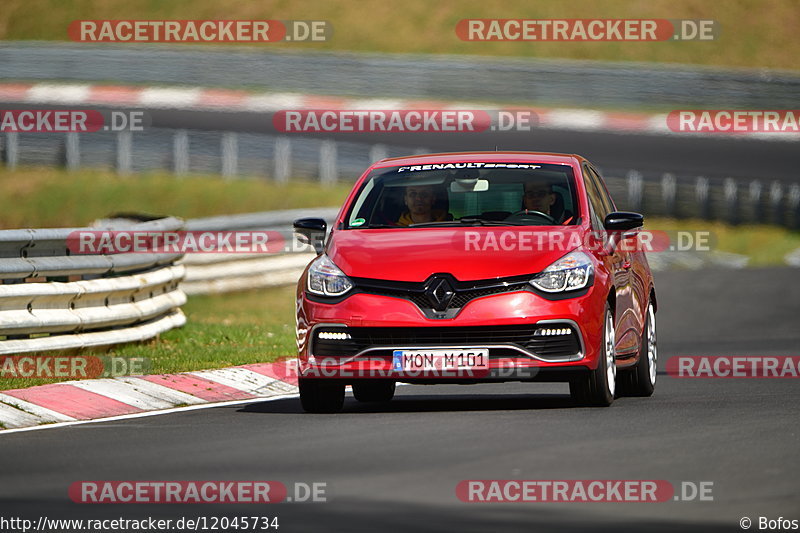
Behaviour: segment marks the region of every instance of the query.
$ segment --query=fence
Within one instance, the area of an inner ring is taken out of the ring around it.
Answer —
[[[308,138],[292,138],[232,132],[207,132],[159,129],[136,133],[135,139],[130,132],[110,133],[96,132],[79,138],[77,133],[64,136],[7,134],[0,151],[9,167],[18,164],[61,165],[71,168],[86,166],[113,169],[122,174],[134,171],[165,170],[182,176],[190,172],[221,174],[227,178],[244,175],[270,179],[278,183],[288,182],[290,176],[314,180],[326,185],[352,181],[377,159],[408,154],[408,149],[403,147]],[[619,207],[651,215],[725,221],[732,224],[747,223],[767,223],[800,230],[800,185],[780,181],[744,180],[631,170],[620,174],[617,169],[605,173],[606,181]],[[425,153],[425,148],[419,148],[413,153]]]
[[[179,254],[70,255],[66,239],[76,228],[57,229],[27,229],[0,231],[0,355],[68,349],[80,349],[148,339],[162,332],[185,324],[185,317],[180,309],[187,299],[179,284],[185,273],[185,266],[176,264]],[[144,231],[165,231],[182,229],[183,221],[174,217],[134,225],[129,228]]]
[[[719,220],[735,225],[744,223],[780,225],[792,229],[800,229],[800,184],[795,183],[790,185],[780,181],[767,182],[760,180],[741,181],[732,178],[714,179],[701,176],[688,176],[678,177],[671,173],[645,175],[635,170],[630,170],[625,177],[606,176],[605,180],[618,208],[643,213],[650,216],[661,216],[671,218],[694,218],[706,220]]]
[[[150,128],[141,132],[97,132],[81,135],[76,133],[54,134],[8,132],[0,135],[0,159],[8,169],[20,166],[52,166],[70,169],[91,168],[114,171],[121,175],[150,171],[166,171],[182,177],[192,173],[216,174],[228,178],[243,176],[265,177],[284,184],[292,177],[317,180],[330,185],[341,179],[352,180],[377,159],[409,155],[409,147],[297,137],[291,138],[266,134]],[[425,148],[416,148],[411,153],[426,153]]]

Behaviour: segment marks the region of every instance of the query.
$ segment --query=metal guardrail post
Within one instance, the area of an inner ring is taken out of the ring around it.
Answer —
[[[335,142],[330,140],[322,141],[320,148],[319,176],[320,182],[324,185],[333,185],[338,179],[337,152],[337,146]]]
[[[677,204],[676,200],[677,196],[677,188],[675,176],[669,173],[665,173],[662,177],[661,182],[661,189],[665,207],[666,215],[673,218],[677,216]]]
[[[776,180],[772,182],[770,188],[769,199],[771,219],[772,223],[779,225],[784,222],[782,207],[783,195],[783,189],[781,183]]]
[[[79,134],[75,132],[68,132],[65,137],[65,165],[68,170],[76,170],[80,165],[80,157]]]
[[[749,185],[749,200],[752,206],[754,221],[758,223],[764,223],[765,212],[762,203],[762,196],[763,184],[758,180],[752,180]]]
[[[5,161],[7,169],[15,169],[18,162],[18,134],[15,132],[7,132],[5,136]]]
[[[173,170],[176,175],[183,175],[189,172],[189,145],[188,132],[185,130],[177,130],[174,135],[173,142]]]
[[[388,157],[388,152],[386,146],[382,144],[375,144],[370,148],[369,157],[370,162],[373,163]]]
[[[222,166],[221,172],[224,178],[234,177],[237,173],[238,169],[238,138],[236,132],[226,132],[222,134],[221,145]]]
[[[792,229],[800,229],[800,184],[793,184],[790,188],[788,196],[789,215],[790,223],[789,227]]]
[[[132,170],[132,132],[127,130],[117,132],[116,157],[116,170],[118,174],[123,175],[130,174]]]
[[[738,186],[735,180],[729,177],[724,180],[724,191],[727,219],[731,225],[737,225],[739,222],[739,207]]]
[[[284,183],[288,182],[291,172],[291,139],[284,137],[279,137],[275,140],[274,153],[274,180],[279,183]]]
[[[698,211],[700,218],[707,220],[710,220],[711,216],[711,200],[709,188],[709,180],[706,178],[701,176],[697,178],[695,188],[695,195]]]
[[[627,188],[628,204],[633,212],[641,212],[643,208],[643,179],[641,173],[635,170],[630,170],[627,175]]]

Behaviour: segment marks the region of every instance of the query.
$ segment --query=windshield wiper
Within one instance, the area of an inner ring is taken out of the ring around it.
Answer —
[[[352,226],[348,229],[367,229],[390,228],[399,228],[404,226],[400,226],[389,224],[376,223],[374,224],[370,224],[366,226],[360,226],[354,227]]]
[[[461,218],[457,220],[438,220],[431,222],[420,222],[416,224],[410,224],[405,227],[414,228],[422,228],[439,226],[442,227],[448,227],[463,226],[469,224],[475,226],[534,226],[540,224],[530,224],[526,222],[513,222],[505,220],[490,220],[485,218],[469,217],[467,218]]]
[[[419,223],[411,224],[406,227],[410,227],[408,228],[417,227],[442,226],[456,226],[460,225],[459,221],[449,220],[451,221],[435,221]]]
[[[436,221],[412,224],[407,227],[454,227],[466,225],[497,226],[530,226],[531,224],[520,222],[498,221],[472,217],[468,217],[450,221]]]
[[[461,218],[460,221],[463,224],[471,224],[489,226],[527,226],[531,224],[520,222],[504,221],[490,220],[481,218],[473,217],[469,217],[467,218]]]

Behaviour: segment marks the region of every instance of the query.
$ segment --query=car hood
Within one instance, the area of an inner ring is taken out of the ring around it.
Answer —
[[[560,227],[494,227],[337,230],[333,232],[327,253],[333,262],[348,276],[366,278],[420,282],[435,273],[450,273],[459,281],[477,280],[530,274],[539,272],[581,244],[584,231],[580,226]]]

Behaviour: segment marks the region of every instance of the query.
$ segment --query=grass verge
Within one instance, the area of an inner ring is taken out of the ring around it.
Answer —
[[[757,267],[780,266],[785,264],[785,259],[786,254],[800,247],[800,232],[769,225],[740,225],[734,226],[718,221],[708,221],[691,219],[687,220],[680,220],[652,217],[646,217],[646,229],[670,232],[674,231],[709,232],[710,236],[709,242],[713,250],[749,256],[748,266]]]

